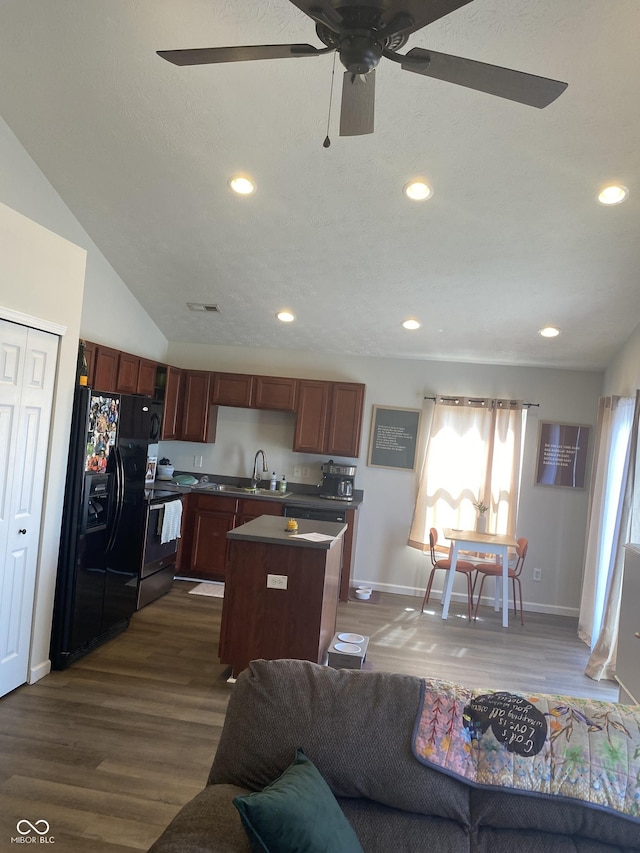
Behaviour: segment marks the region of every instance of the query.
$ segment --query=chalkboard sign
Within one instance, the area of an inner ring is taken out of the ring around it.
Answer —
[[[465,726],[470,732],[472,739],[479,741],[486,730],[491,728],[496,739],[507,747],[508,751],[524,756],[536,755],[543,749],[548,733],[548,725],[545,717],[539,709],[523,697],[505,692],[476,696],[464,710],[463,717]]]
[[[368,465],[374,467],[381,467],[410,470],[415,470],[417,445],[419,433],[421,410],[417,409],[391,408],[380,406],[373,406],[371,431],[369,447]]]

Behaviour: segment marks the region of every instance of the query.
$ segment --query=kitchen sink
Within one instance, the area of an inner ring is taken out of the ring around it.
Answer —
[[[208,491],[241,495],[254,495],[262,497],[277,498],[283,498],[289,496],[292,492],[275,492],[269,489],[243,487],[226,484],[208,483],[201,483],[193,487],[198,491]]]

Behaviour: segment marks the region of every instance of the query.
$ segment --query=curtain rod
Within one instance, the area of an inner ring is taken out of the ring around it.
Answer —
[[[533,407],[540,407],[539,403],[526,402],[522,404],[525,408]],[[456,400],[465,395],[459,395],[457,396],[443,397],[444,400]],[[422,399],[435,401],[438,398],[435,396],[426,396]],[[472,402],[481,402],[484,398],[467,398]]]

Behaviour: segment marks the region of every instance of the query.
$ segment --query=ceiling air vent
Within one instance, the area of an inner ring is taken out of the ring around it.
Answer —
[[[192,311],[220,313],[219,305],[214,304],[192,303],[187,303],[188,308]]]

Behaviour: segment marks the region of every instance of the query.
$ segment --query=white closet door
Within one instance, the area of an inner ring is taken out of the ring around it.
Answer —
[[[28,666],[44,485],[49,449],[49,433],[59,338],[54,335],[9,322],[0,319],[0,697],[27,680]]]

